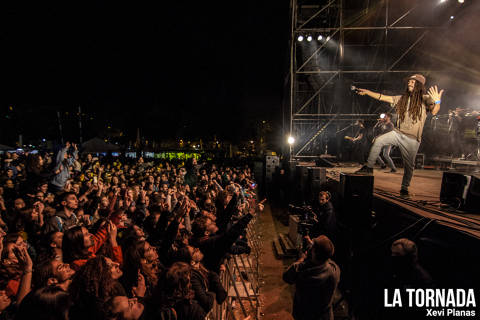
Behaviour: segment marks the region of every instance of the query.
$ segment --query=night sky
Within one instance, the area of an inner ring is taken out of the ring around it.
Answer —
[[[90,135],[107,124],[124,130],[125,134],[135,136],[137,127],[141,127],[143,135],[154,138],[184,136],[218,136],[229,139],[251,139],[261,120],[267,120],[278,126],[280,122],[284,79],[288,70],[289,0],[226,2],[178,2],[150,1],[127,2],[125,1],[35,1],[30,2],[6,1],[0,5],[1,38],[3,57],[1,61],[2,111],[12,105],[15,109],[17,121],[22,121],[21,129],[26,136],[32,135],[32,127],[42,127],[51,135],[55,135],[56,111],[74,113],[79,104],[93,124],[86,135]],[[65,126],[73,126],[73,120]]]

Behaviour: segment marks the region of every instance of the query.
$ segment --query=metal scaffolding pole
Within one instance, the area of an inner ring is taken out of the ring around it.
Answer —
[[[435,25],[409,18],[427,5],[427,1],[401,5],[387,0],[362,1],[324,0],[314,5],[305,3],[300,0],[291,0],[291,22],[289,88],[289,110],[290,115],[288,133],[296,138],[297,143],[290,152],[290,157],[312,156],[307,153],[322,154],[324,150],[314,148],[324,148],[322,143],[316,144],[314,140],[326,133],[328,125],[334,122],[374,118],[374,114],[361,106],[351,98],[350,106],[345,104],[349,85],[353,83],[358,84],[372,83],[372,76],[379,75],[374,83],[378,86],[382,83],[389,83],[393,77],[416,73],[429,74],[438,72],[435,68],[411,64],[406,58],[428,38],[429,30],[445,28],[441,25]],[[368,50],[376,50],[376,54],[365,55],[364,59],[350,60],[364,46]],[[301,42],[297,40],[298,35],[322,36],[323,41]],[[378,39],[374,44],[365,40],[365,34]],[[401,35],[402,43],[394,38],[394,33]],[[298,137],[311,137],[303,140]],[[376,60],[378,54],[379,64]],[[375,17],[381,17],[375,21]]]

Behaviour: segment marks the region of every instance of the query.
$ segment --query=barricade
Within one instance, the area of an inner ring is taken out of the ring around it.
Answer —
[[[260,236],[258,228],[257,217],[259,213],[257,213],[246,228],[246,235],[251,251],[249,255],[243,254],[233,255],[223,263],[224,267],[220,273],[220,280],[228,294],[226,301],[220,305],[215,302],[213,309],[208,315],[206,319],[211,320],[242,320],[246,319],[253,320],[259,320],[260,309],[259,290],[259,257],[261,253],[261,247],[259,242]],[[256,203],[255,199],[250,199],[247,204],[249,210],[256,210]]]

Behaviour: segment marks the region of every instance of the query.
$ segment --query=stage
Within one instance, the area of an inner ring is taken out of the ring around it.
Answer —
[[[386,172],[390,169],[382,169],[376,168],[374,171],[374,202],[381,203],[400,208],[407,212],[420,218],[432,219],[437,223],[468,234],[480,240],[480,207],[477,214],[464,212],[448,206],[440,202],[440,194],[442,182],[443,170],[416,169],[409,189],[410,194],[409,198],[402,198],[399,194],[403,173],[403,168],[398,168],[396,173],[392,173]],[[347,163],[342,163],[333,168],[326,168],[327,172],[327,178],[337,181],[340,179],[340,173],[354,173],[361,166]],[[301,165],[308,165],[306,162]],[[477,166],[477,173],[479,169]]]

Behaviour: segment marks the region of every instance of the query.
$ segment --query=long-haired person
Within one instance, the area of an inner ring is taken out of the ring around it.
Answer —
[[[108,222],[98,230],[96,234],[92,235],[86,227],[77,226],[67,230],[64,234],[62,244],[63,260],[71,265],[73,269],[78,270],[90,259],[95,257],[97,253],[106,241],[110,241],[115,257],[115,260],[121,264],[123,262],[123,258],[121,250],[116,241],[117,233],[117,228],[112,222]]]
[[[20,305],[15,320],[29,320],[33,319],[46,320],[67,320],[71,319],[69,316],[69,310],[72,304],[69,294],[60,288],[55,286],[45,286],[47,287],[40,288],[32,292],[24,299]]]
[[[185,246],[177,251],[176,257],[178,261],[188,263],[191,267],[191,280],[192,288],[195,294],[195,298],[203,309],[208,312],[212,309],[215,299],[219,305],[224,302],[227,296],[227,294],[223,286],[220,281],[218,274],[205,268],[201,262],[203,258],[203,255],[200,249],[190,246]]]
[[[191,268],[187,263],[181,262],[176,262],[170,267],[165,276],[163,292],[165,297],[164,302],[167,306],[172,307],[177,315],[177,320],[202,320],[206,318],[206,313],[200,305],[194,300],[195,294],[192,289],[191,278]]]
[[[69,291],[75,303],[74,311],[77,315],[87,319],[86,317],[97,319],[101,319],[101,310],[106,302],[113,297],[126,295],[125,291],[119,280],[123,273],[118,263],[105,256],[97,256],[88,260],[84,266],[76,273],[70,286]]]
[[[383,147],[388,145],[397,146],[400,150],[404,166],[404,172],[400,194],[403,196],[408,196],[408,188],[412,179],[415,162],[415,158],[420,145],[424,125],[428,111],[435,115],[440,111],[441,98],[444,90],[438,90],[437,86],[430,87],[427,94],[425,86],[426,79],[423,75],[415,74],[406,79],[408,81],[405,92],[401,95],[397,96],[388,96],[365,89],[358,88],[356,92],[360,95],[367,95],[375,99],[389,103],[396,111],[398,115],[397,128],[377,138],[371,148],[367,163],[359,170],[355,173],[373,173],[373,167]]]

